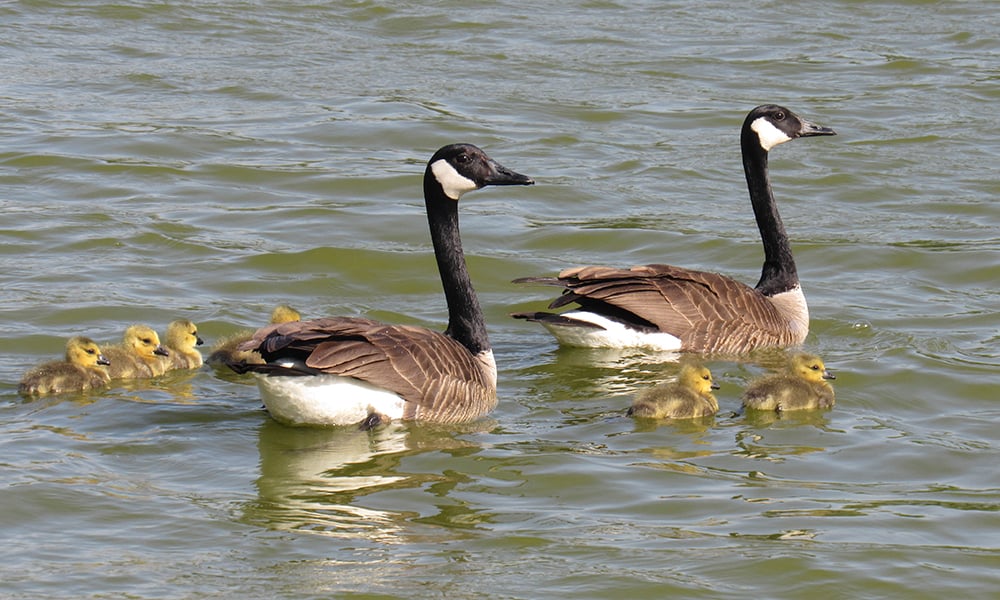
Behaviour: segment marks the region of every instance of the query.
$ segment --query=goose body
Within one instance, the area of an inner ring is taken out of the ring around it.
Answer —
[[[69,339],[66,345],[65,360],[47,362],[28,371],[19,383],[19,393],[26,395],[42,395],[56,393],[81,391],[103,387],[111,380],[107,369],[108,361],[103,355],[98,345],[89,338],[78,336]]]
[[[239,345],[251,339],[255,330],[247,329],[238,332],[216,342],[205,362],[214,366],[222,366],[244,362],[251,363],[264,364],[263,360],[257,352],[238,350]],[[298,311],[287,305],[279,305],[273,309],[269,324],[277,324],[302,320]]]
[[[259,353],[265,364],[239,363],[230,365],[236,372],[255,372],[265,407],[276,420],[290,425],[344,425],[360,423],[368,427],[391,419],[420,420],[449,423],[472,420],[490,412],[496,405],[496,367],[483,316],[466,267],[459,233],[458,202],[464,193],[490,185],[531,185],[532,179],[504,168],[472,144],[453,144],[440,148],[428,162],[424,175],[424,194],[430,233],[449,312],[448,328],[442,333],[415,326],[387,324],[363,318],[337,317],[275,324],[259,330],[238,349]]]
[[[135,324],[127,328],[120,344],[104,347],[104,354],[111,364],[108,368],[111,379],[149,378],[161,375],[167,370],[160,358],[169,356],[169,351],[161,345],[158,334],[151,328],[145,325]]]
[[[822,360],[813,354],[797,353],[791,356],[784,372],[765,376],[752,382],[745,391],[742,398],[743,406],[748,409],[780,412],[829,408],[835,404],[834,390],[827,380],[836,379],[826,368]]]
[[[723,275],[661,264],[621,268],[590,266],[565,269],[555,277],[532,277],[517,279],[516,283],[538,283],[563,287],[563,294],[550,303],[549,309],[577,305],[564,313],[536,312],[514,313],[513,317],[541,323],[564,345],[588,347],[644,347],[657,350],[726,353],[743,353],[761,347],[785,347],[802,343],[808,334],[809,315],[789,243],[773,197],[767,167],[768,153],[775,145],[801,137],[835,135],[834,130],[816,125],[779,106],[766,104],[753,109],[745,119],[741,132],[741,148],[750,197],[766,255],[761,277],[754,289]]]
[[[719,387],[713,383],[711,372],[705,366],[689,365],[683,366],[675,382],[660,385],[644,390],[638,394],[633,404],[627,412],[631,416],[658,419],[687,419],[715,415],[719,409],[718,402],[711,391]]]
[[[161,355],[160,360],[165,371],[181,369],[198,369],[203,363],[203,357],[197,349],[197,345],[201,345],[205,342],[199,337],[197,327],[192,321],[185,319],[178,319],[169,323],[166,332],[164,345],[169,353],[166,357]]]

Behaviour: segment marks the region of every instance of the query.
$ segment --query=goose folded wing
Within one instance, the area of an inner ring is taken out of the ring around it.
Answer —
[[[331,318],[273,325],[260,330],[240,348],[258,350],[268,364],[287,359],[305,366],[299,373],[338,375],[355,378],[395,393],[408,402],[406,418],[434,418],[439,421],[461,421],[482,413],[482,406],[496,404],[495,388],[480,364],[465,347],[446,335],[420,327],[388,324],[361,318]],[[256,370],[281,374],[278,370],[250,367]]]
[[[639,328],[646,327],[674,335],[682,340],[684,347],[697,348],[719,344],[708,340],[743,339],[742,345],[758,336],[779,336],[785,320],[770,301],[758,291],[721,274],[686,269],[669,265],[652,264],[623,269],[590,266],[565,269],[557,278],[544,282],[564,286],[564,292],[549,305],[550,309],[577,303],[582,309],[615,316]],[[722,351],[740,351],[735,348],[718,348]]]

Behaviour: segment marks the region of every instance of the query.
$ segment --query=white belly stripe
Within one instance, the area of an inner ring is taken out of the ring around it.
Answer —
[[[583,311],[568,311],[561,316],[599,325],[604,329],[567,326],[542,323],[557,339],[563,345],[579,347],[602,348],[627,348],[640,347],[663,351],[675,351],[681,348],[681,339],[666,333],[645,333],[629,328],[618,322],[594,313]]]
[[[275,420],[290,425],[350,425],[360,423],[375,411],[392,419],[403,417],[405,401],[393,393],[353,378],[331,375],[305,376],[277,376],[257,375],[258,386],[265,406]]]

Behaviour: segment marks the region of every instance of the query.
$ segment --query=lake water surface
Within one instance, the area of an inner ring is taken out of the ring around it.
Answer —
[[[458,2],[87,2],[26,0],[0,3],[0,312],[0,598],[905,598],[991,598],[1000,586],[1000,319],[1000,177],[1000,16],[990,2],[503,2],[472,6]],[[307,316],[358,315],[443,329],[446,317],[424,218],[419,181],[426,161],[441,144],[475,142],[505,166],[535,177],[536,187],[484,189],[462,200],[464,247],[487,317],[499,367],[499,407],[488,419],[462,427],[396,425],[376,430],[285,428],[269,419],[250,380],[207,368],[87,394],[23,399],[16,384],[29,366],[58,356],[71,334],[116,341],[128,323],[145,322],[161,331],[174,318],[194,319],[207,342],[263,322],[274,305],[288,302]],[[738,129],[750,108],[769,101],[785,105],[840,135],[796,141],[772,151],[770,172],[813,315],[807,347],[836,372],[837,405],[832,411],[770,421],[733,415],[743,386],[764,370],[759,361],[710,360],[723,410],[710,422],[650,425],[623,416],[637,390],[672,378],[678,366],[653,355],[558,349],[548,333],[507,313],[544,308],[554,290],[511,285],[510,280],[581,264],[627,265],[657,262],[714,270],[754,284],[762,257],[739,159]]]

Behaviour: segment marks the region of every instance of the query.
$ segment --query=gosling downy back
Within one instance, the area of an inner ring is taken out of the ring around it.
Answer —
[[[108,362],[98,345],[88,337],[77,336],[69,339],[66,345],[65,359],[60,361],[51,361],[33,368],[24,375],[19,385],[19,393],[26,395],[41,395],[68,392],[77,392],[106,386],[110,380],[107,368]]]
[[[827,380],[836,379],[826,368],[822,360],[814,354],[796,353],[790,356],[787,366],[783,372],[762,377],[752,382],[745,391],[742,398],[744,407],[748,409],[780,412],[799,410],[822,409],[833,407],[835,400],[834,390]]]
[[[718,402],[711,391],[719,386],[713,383],[711,371],[704,366],[690,364],[683,366],[676,381],[648,388],[639,393],[627,414],[631,416],[658,419],[687,419],[715,415],[719,410]]]
[[[136,324],[128,327],[125,332],[121,344],[105,347],[104,352],[106,358],[110,361],[109,372],[111,379],[147,378],[162,375],[165,371],[164,365],[159,358],[169,356],[169,352],[160,343],[159,337],[153,329],[145,325]]]

